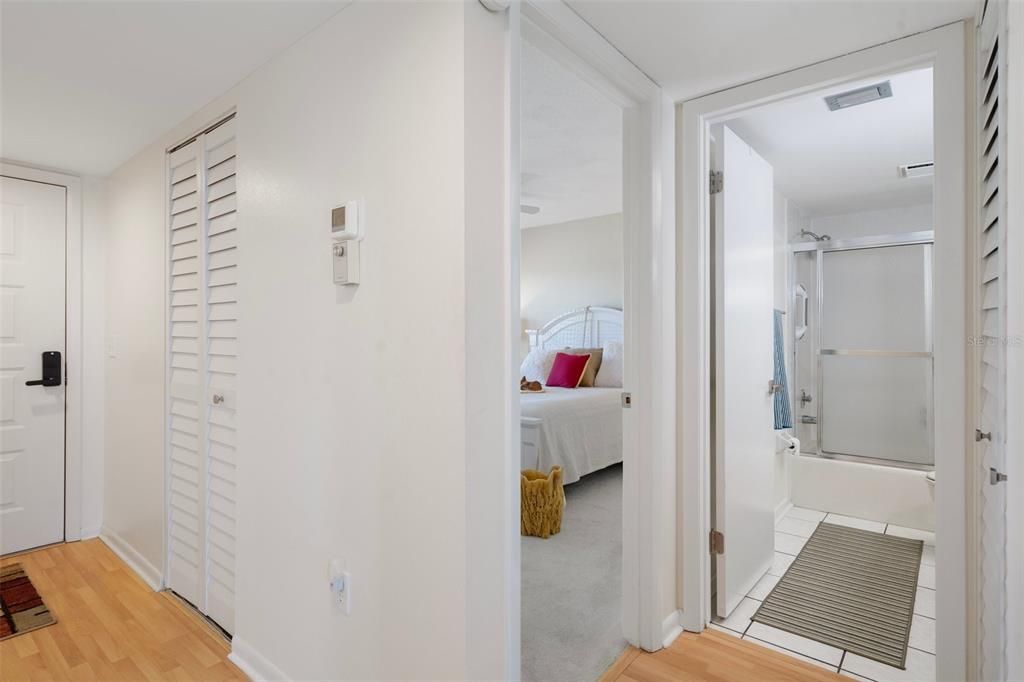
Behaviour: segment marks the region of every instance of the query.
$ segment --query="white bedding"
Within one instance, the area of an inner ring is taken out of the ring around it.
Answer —
[[[577,481],[583,476],[622,461],[622,431],[621,388],[578,388],[574,389],[547,387],[545,393],[521,394],[521,412],[524,428],[529,424],[539,425],[538,449],[536,469],[547,472],[553,465],[562,466],[564,473],[564,483],[569,484]]]

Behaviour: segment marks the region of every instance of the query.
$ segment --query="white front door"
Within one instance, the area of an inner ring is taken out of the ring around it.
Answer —
[[[723,172],[723,190],[715,195],[715,407],[715,528],[724,534],[724,551],[716,559],[717,613],[723,617],[729,614],[772,564],[774,548],[773,463],[775,449],[773,399],[768,386],[774,375],[773,356],[773,168],[730,129],[723,126],[715,136],[717,168]]]
[[[43,379],[43,353],[60,353],[60,376],[64,377],[65,332],[66,188],[25,180],[3,177],[0,183],[0,555],[64,540],[65,389],[62,381],[57,385],[26,385]]]

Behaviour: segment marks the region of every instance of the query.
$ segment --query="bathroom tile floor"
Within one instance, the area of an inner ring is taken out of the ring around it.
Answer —
[[[772,566],[727,619],[715,619],[711,627],[783,652],[810,663],[830,669],[855,679],[877,682],[933,682],[935,678],[935,533],[808,509],[793,507],[775,525],[775,556]],[[901,670],[819,642],[751,621],[751,617],[790,565],[818,524],[822,521],[921,540],[925,543],[920,569],[915,609],[909,641],[906,670]]]

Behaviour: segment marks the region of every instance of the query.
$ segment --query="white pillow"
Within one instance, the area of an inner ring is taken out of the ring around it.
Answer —
[[[537,381],[545,383],[551,371],[557,351],[552,349],[534,348],[523,361],[520,368],[520,376],[525,376],[528,381]]]
[[[623,384],[623,374],[624,370],[623,357],[623,343],[619,341],[606,341],[603,346],[602,362],[594,383],[595,387],[614,388],[621,388]]]

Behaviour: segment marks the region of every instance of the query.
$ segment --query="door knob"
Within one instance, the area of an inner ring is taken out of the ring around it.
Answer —
[[[41,354],[41,360],[42,378],[37,380],[26,381],[25,386],[42,386],[47,387],[58,386],[62,384],[62,372],[61,353],[56,351],[46,351]]]

